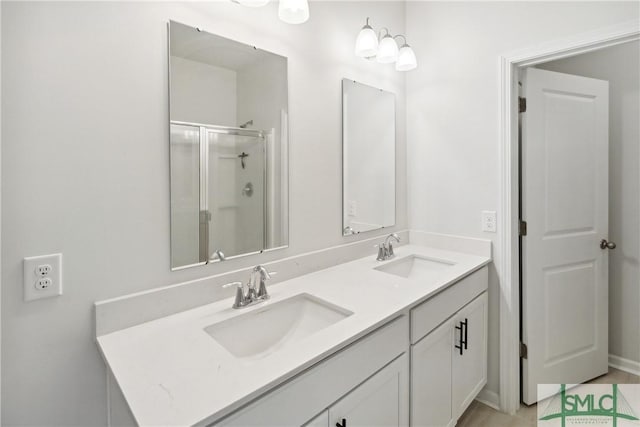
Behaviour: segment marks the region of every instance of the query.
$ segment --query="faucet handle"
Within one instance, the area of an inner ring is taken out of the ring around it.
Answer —
[[[232,282],[222,285],[223,288],[227,288],[229,287],[236,286],[240,288],[244,287],[243,286],[243,283],[239,281],[235,281],[237,282]]]
[[[235,300],[233,306],[233,308],[238,308],[242,307],[245,303],[244,288],[244,286],[242,282],[237,281],[235,282],[231,282],[224,285],[221,287],[226,288],[235,286],[237,287],[236,291]]]
[[[378,255],[376,259],[378,261],[382,261],[386,260],[386,257],[387,249],[386,245],[383,241],[383,243],[376,245],[374,245],[374,247],[378,247]]]

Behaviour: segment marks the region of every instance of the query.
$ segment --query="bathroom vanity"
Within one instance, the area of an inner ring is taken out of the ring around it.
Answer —
[[[487,361],[487,294],[489,257],[431,248],[412,244],[395,248],[396,258],[381,263],[372,255],[269,286],[270,300],[246,308],[232,309],[233,299],[226,299],[98,336],[100,350],[137,423],[141,425],[300,426],[452,426],[486,383]]]

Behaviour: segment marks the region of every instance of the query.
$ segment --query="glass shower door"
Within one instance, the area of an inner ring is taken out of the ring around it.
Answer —
[[[265,240],[265,139],[261,132],[249,130],[238,130],[206,128],[206,150],[205,157],[207,162],[205,176],[207,184],[206,207],[210,214],[208,246],[210,258],[218,250],[223,252],[226,257],[264,250]]]
[[[171,184],[171,258],[171,266],[180,266],[196,264],[201,261],[199,254],[199,247],[201,239],[200,208],[200,180],[199,175],[200,153],[200,128],[196,126],[171,124],[170,132]]]

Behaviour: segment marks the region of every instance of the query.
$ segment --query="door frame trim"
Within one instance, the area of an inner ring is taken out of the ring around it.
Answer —
[[[518,86],[518,69],[557,59],[565,58],[633,41],[640,40],[640,20],[633,20],[624,23],[530,47],[507,53],[499,57],[499,73],[500,77],[499,96],[499,116],[500,142],[499,149],[500,183],[498,227],[499,233],[498,240],[500,244],[497,258],[502,261],[497,266],[501,291],[500,306],[500,409],[509,414],[514,414],[520,406],[520,378],[519,335],[520,325],[519,280],[518,201],[520,196],[518,188]]]

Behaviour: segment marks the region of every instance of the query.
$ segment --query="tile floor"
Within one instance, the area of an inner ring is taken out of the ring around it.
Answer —
[[[536,427],[536,421],[537,409],[536,405],[528,406],[522,405],[520,409],[514,416],[507,415],[477,401],[474,401],[460,418],[456,427]],[[633,384],[640,383],[640,377],[619,370],[614,368],[609,368],[609,373],[593,380],[589,383],[621,384],[625,384],[629,383]]]

